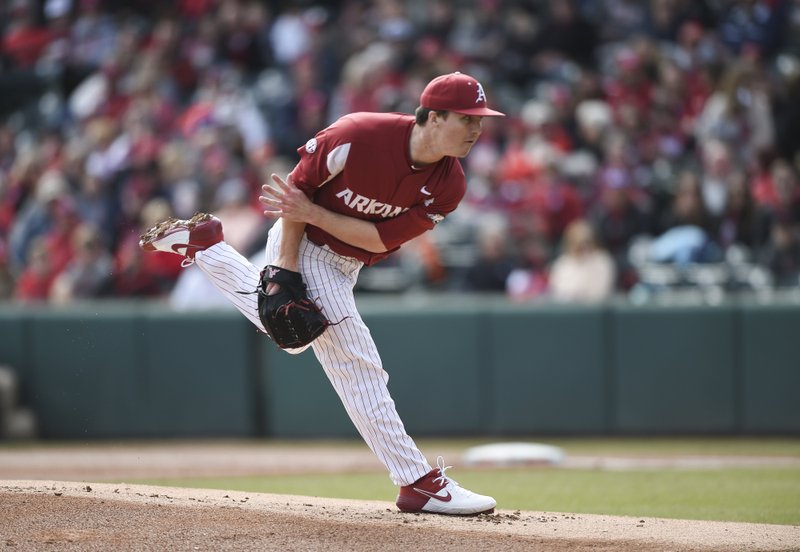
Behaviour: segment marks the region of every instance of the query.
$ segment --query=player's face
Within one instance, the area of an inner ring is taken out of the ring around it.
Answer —
[[[450,112],[446,119],[440,119],[441,127],[440,142],[444,155],[456,157],[463,157],[467,155],[478,139],[482,131],[482,117],[459,114],[460,113]]]

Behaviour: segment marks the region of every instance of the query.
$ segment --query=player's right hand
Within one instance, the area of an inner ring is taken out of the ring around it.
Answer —
[[[319,208],[308,197],[305,193],[294,185],[289,178],[285,181],[276,174],[271,174],[273,185],[266,184],[262,185],[262,194],[258,197],[264,208],[264,214],[268,216],[277,216],[289,221],[301,223],[313,223],[313,218]]]

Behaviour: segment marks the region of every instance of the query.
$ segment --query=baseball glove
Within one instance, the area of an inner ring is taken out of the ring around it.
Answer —
[[[259,316],[268,334],[277,345],[284,349],[300,348],[310,343],[325,331],[331,324],[316,303],[307,297],[306,287],[300,273],[274,266],[268,265],[261,271],[258,289],[258,302]],[[280,286],[276,293],[268,296],[266,291],[269,283],[274,283]]]

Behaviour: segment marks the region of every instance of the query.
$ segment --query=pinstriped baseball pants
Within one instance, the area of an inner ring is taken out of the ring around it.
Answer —
[[[357,310],[353,291],[362,263],[355,259],[338,255],[326,247],[320,247],[303,237],[299,251],[300,270],[312,299],[317,299],[327,317],[332,321],[345,320],[338,325],[329,327],[311,346],[352,421],[367,444],[387,469],[395,485],[408,485],[428,473],[431,467],[404,428],[387,387],[388,377],[370,333]],[[244,295],[235,292],[256,290],[261,268],[256,267],[224,241],[195,255],[196,264],[222,293],[260,330],[265,331],[258,315],[256,294]],[[278,256],[281,224],[279,220],[270,231],[266,251],[268,264]],[[289,350],[293,354],[301,353],[304,349]]]

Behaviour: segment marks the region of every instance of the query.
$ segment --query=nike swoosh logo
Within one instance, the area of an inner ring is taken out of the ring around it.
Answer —
[[[442,502],[447,502],[451,501],[452,497],[448,490],[444,496],[442,496],[422,489],[414,488],[412,489],[419,493]]]
[[[186,244],[173,244],[171,247],[172,251],[178,254],[183,255],[187,253],[188,247]],[[184,250],[180,251],[179,248]]]
[[[430,193],[426,188],[426,186],[423,186],[420,190],[420,192],[426,195],[431,195],[431,191]]]

